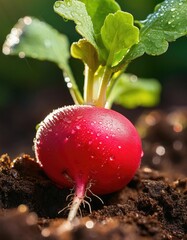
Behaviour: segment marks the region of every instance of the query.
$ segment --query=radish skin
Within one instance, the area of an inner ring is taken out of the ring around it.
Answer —
[[[120,190],[131,180],[139,166],[141,161],[142,151],[141,140],[135,128],[129,120],[117,112],[108,109],[84,105],[74,105],[60,108],[49,114],[39,126],[34,143],[36,157],[38,161],[42,166],[47,175],[60,187],[75,188],[75,192],[69,215],[68,220],[72,221],[76,215],[80,205],[84,200],[88,186],[90,186],[90,191],[98,195],[106,194]]]

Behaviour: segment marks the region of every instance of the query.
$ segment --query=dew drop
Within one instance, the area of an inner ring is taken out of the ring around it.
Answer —
[[[59,8],[61,5],[61,3],[60,2],[56,2],[55,4],[55,8]]]
[[[102,145],[102,142],[100,140],[99,144]]]
[[[119,149],[123,148],[119,145],[118,148]]]
[[[64,76],[64,79],[66,83],[70,82],[70,78],[68,76]]]
[[[176,10],[175,8],[171,8],[171,10],[172,12]]]
[[[66,116],[63,120],[65,121],[63,122],[70,124],[71,122],[72,121],[68,118]]]
[[[72,83],[68,82],[67,85],[67,86],[69,89],[72,88],[73,84],[72,86]]]
[[[174,20],[169,20],[171,21],[168,21],[169,26],[172,22],[173,23]]]
[[[5,47],[4,45],[2,50],[3,54],[8,55],[9,55],[11,51],[10,48],[11,47],[9,47],[5,45]]]
[[[79,116],[77,116],[76,120],[80,120],[83,116],[81,115]]]
[[[114,161],[115,157],[114,159],[114,156],[110,156],[109,160],[112,161]]]
[[[91,145],[92,143],[92,141],[89,141],[88,144]]]
[[[109,137],[107,134],[105,138],[108,139]]]
[[[67,137],[64,139],[64,143],[67,143],[69,139],[69,137]]]
[[[75,134],[76,131],[73,129],[72,128],[71,134]]]
[[[27,16],[23,18],[23,21],[25,25],[30,25],[32,22],[32,18],[28,16]]]
[[[25,54],[22,50],[21,53],[20,51],[18,55],[21,59],[25,58]]]
[[[77,130],[80,130],[81,128],[78,124],[76,127]]]

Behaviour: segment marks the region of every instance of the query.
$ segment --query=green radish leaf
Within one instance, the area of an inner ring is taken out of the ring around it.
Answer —
[[[94,71],[95,72],[99,65],[98,59],[98,55],[96,50],[95,49],[92,44],[91,44],[85,39],[81,39],[77,42],[72,44],[71,49],[71,54],[74,58],[81,59],[84,63],[88,65],[88,67]]]
[[[67,38],[63,35],[58,32],[49,25],[37,19],[26,16],[18,21],[18,22],[13,28],[7,38],[3,46],[3,51],[5,54],[18,55],[22,58],[23,57],[29,57],[40,60],[46,60],[51,61],[55,63],[62,69],[69,72],[68,60],[70,56],[69,51],[69,44]]]
[[[76,25],[76,29],[80,35],[86,39],[88,41],[96,48],[97,48],[94,37],[94,31],[92,22],[91,18],[88,14],[85,4],[79,1],[75,0],[66,0],[62,1],[59,1],[55,2],[54,7],[54,11],[64,18],[69,20],[73,20],[74,21]]]
[[[101,28],[103,25],[104,21],[106,17],[109,13],[114,13],[118,10],[120,10],[120,6],[113,0],[103,0],[101,1],[95,0],[89,1],[91,0],[79,0],[85,4],[87,11],[92,20],[93,25],[94,29],[96,35],[100,33]]]
[[[117,12],[113,14],[109,14],[106,18],[104,22],[104,24],[101,29],[101,35],[102,41],[106,49],[106,51],[103,55],[105,54],[107,59],[107,65],[111,67],[113,67],[119,64],[131,47],[138,42],[139,38],[139,29],[133,25],[133,16],[129,13],[124,12],[120,11],[117,11]]]
[[[107,100],[110,106],[114,103],[121,105],[124,107],[129,108],[135,108],[139,106],[146,107],[150,107],[154,106],[159,103],[160,96],[161,86],[159,82],[157,80],[153,79],[145,79],[137,78],[137,76],[128,74],[122,74],[117,81],[114,86],[112,90],[110,95]]]
[[[150,55],[158,55],[162,54],[167,51],[169,43],[170,42],[174,41],[178,38],[187,35],[187,0],[166,0],[160,4],[156,6],[154,13],[149,15],[146,20],[141,22],[142,23],[142,27],[140,31],[140,42],[134,46],[126,57],[126,59],[131,60],[136,58],[146,53]]]

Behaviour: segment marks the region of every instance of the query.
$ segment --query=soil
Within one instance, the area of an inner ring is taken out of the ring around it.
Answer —
[[[23,155],[13,160],[6,154],[0,156],[0,240],[16,240],[20,239],[29,240],[43,240],[41,239],[52,240],[131,240],[138,239],[143,240],[156,239],[154,240],[167,239],[175,240],[180,239],[187,240],[187,179],[186,175],[187,165],[187,155],[186,151],[187,139],[187,128],[184,121],[187,115],[186,111],[174,112],[167,114],[154,111],[141,117],[137,125],[142,135],[144,148],[144,156],[141,167],[128,185],[119,192],[103,196],[104,206],[99,199],[93,196],[91,203],[92,211],[90,214],[88,206],[82,206],[80,214],[71,225],[66,220],[68,209],[64,209],[68,203],[67,197],[70,191],[56,187],[46,175],[36,161],[28,155]]]

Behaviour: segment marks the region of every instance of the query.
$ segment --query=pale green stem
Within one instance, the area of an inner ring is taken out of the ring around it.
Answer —
[[[85,66],[85,72],[84,87],[84,103],[87,104],[92,104],[93,102],[93,88],[94,78],[94,74],[92,70],[86,65]]]
[[[98,97],[96,102],[96,106],[103,107],[105,106],[106,102],[106,95],[107,87],[111,77],[112,73],[112,69],[111,69],[106,66],[104,69],[104,71],[102,77],[100,86],[98,94]]]

